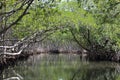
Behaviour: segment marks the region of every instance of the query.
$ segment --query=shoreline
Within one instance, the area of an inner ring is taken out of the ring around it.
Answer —
[[[82,52],[78,50],[70,51],[61,51],[57,50],[43,51],[45,52],[41,51],[42,52],[38,51],[40,52],[34,51],[29,51],[31,50],[27,51],[23,51],[21,54],[17,55],[10,55],[4,54],[0,55],[0,70],[4,69],[4,68],[12,65],[13,67],[15,64],[16,63],[19,61],[23,60],[27,60],[29,57],[30,56],[44,54],[72,54],[81,55],[81,57],[85,57],[87,59],[85,60],[94,61],[107,61],[119,63],[119,61],[113,60],[114,61],[108,60],[96,60],[98,59],[94,60],[90,60],[89,58],[90,56],[86,53],[82,53]],[[97,57],[95,56],[94,56],[92,57]]]
[[[60,52],[54,51],[53,50],[51,51],[47,52],[49,51],[45,52],[47,51],[41,52],[36,52],[30,51],[32,52],[28,51],[24,51],[20,54],[16,55],[10,55],[4,54],[0,55],[0,70],[4,69],[4,68],[12,65],[13,66],[16,64],[14,63],[18,63],[17,62],[22,60],[26,60],[30,57],[28,56],[31,56],[39,54],[62,54],[60,53],[65,54],[77,54],[78,55],[82,53],[74,52],[64,51]]]

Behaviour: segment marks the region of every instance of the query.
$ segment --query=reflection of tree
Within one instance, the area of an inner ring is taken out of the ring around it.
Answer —
[[[7,68],[9,69],[0,70],[0,80],[23,80],[23,78],[20,74],[15,71],[16,70],[11,69]]]
[[[1,75],[3,71],[4,70],[0,69],[0,80],[3,80],[3,76]]]
[[[118,73],[116,69],[115,68],[111,68],[106,67],[102,68],[86,68],[77,70],[73,75],[71,79],[72,80],[116,80],[118,75]]]

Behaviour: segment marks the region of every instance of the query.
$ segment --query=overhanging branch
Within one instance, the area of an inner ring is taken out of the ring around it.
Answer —
[[[2,30],[0,32],[0,36],[13,26],[19,22],[23,17],[25,14],[26,16],[27,11],[34,0],[29,0],[27,6],[21,15],[12,23]]]

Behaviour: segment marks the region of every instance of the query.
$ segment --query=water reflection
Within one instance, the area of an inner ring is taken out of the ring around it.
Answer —
[[[84,69],[80,69],[75,72],[74,73],[72,78],[70,79],[72,80],[120,80],[120,79],[118,79],[119,75],[120,75],[116,69],[114,68],[109,67],[101,68],[88,68],[88,67]]]
[[[2,71],[1,72],[0,76],[0,80],[120,80],[120,68],[119,64],[115,63],[107,62],[94,62],[82,61],[83,59],[81,61],[80,55],[65,54],[55,55],[51,55],[45,54],[47,55],[40,54],[42,55],[38,55],[32,56],[26,61],[19,62],[13,67],[9,67],[9,68]]]

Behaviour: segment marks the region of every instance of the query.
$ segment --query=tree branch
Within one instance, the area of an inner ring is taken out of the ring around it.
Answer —
[[[86,50],[89,51],[90,51],[90,50],[86,48],[79,42],[74,34],[72,29],[70,29],[70,31],[74,39],[81,48]]]
[[[22,19],[25,14],[26,16],[26,13],[30,6],[34,0],[29,0],[28,4],[23,13],[12,23],[7,27],[0,31],[0,36],[13,26],[17,23]]]

